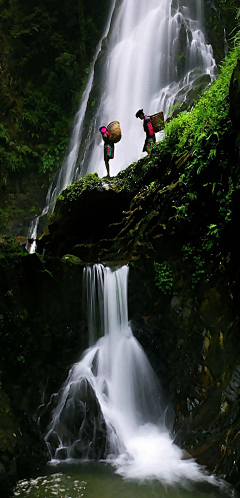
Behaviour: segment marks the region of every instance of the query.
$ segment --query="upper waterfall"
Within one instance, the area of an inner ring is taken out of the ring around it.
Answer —
[[[106,125],[113,120],[121,121],[122,139],[115,149],[115,159],[111,161],[110,172],[113,176],[141,157],[144,138],[142,127],[135,117],[135,112],[142,107],[146,113],[150,114],[163,110],[166,117],[170,108],[176,103],[183,101],[186,91],[200,75],[209,74],[210,80],[214,77],[215,65],[211,46],[207,45],[204,34],[203,17],[203,0],[186,1],[184,6],[177,1],[167,0],[124,0],[116,3],[116,11],[103,54],[105,60],[102,64],[99,101],[95,103],[96,90],[93,83],[93,91],[90,95],[86,113],[85,128],[79,144],[79,155],[76,173],[76,178],[87,173],[98,172],[99,176],[106,176],[104,163],[101,138],[98,130],[100,125]],[[182,89],[182,95],[180,99],[179,93]]]

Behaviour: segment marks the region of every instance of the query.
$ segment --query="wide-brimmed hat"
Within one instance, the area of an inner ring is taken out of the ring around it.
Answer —
[[[136,118],[140,117],[141,114],[144,114],[143,109],[139,109],[141,110],[138,110],[136,114]]]
[[[101,126],[99,129],[99,130],[101,133],[105,133],[107,131],[107,127],[105,126]]]

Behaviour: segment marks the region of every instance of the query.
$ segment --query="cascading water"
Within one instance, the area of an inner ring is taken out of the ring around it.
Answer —
[[[182,483],[189,480],[200,481],[214,481],[211,477],[206,476],[194,461],[182,459],[182,451],[174,445],[165,427],[164,420],[164,409],[162,405],[157,379],[141,346],[133,335],[128,322],[127,289],[128,267],[124,266],[115,270],[99,265],[85,269],[88,304],[89,324],[92,342],[97,329],[101,335],[97,342],[86,350],[81,360],[74,365],[62,390],[58,405],[53,413],[53,417],[46,436],[53,458],[95,458],[107,460],[116,468],[116,472],[126,478],[142,480],[157,479],[167,484]]]
[[[110,15],[103,38],[98,46],[90,75],[75,122],[68,153],[60,171],[49,190],[45,207],[41,216],[52,213],[57,195],[71,183],[86,174],[96,172],[102,177],[106,175],[103,157],[103,146],[99,130],[100,126],[114,120],[120,121],[122,132],[122,140],[115,147],[115,159],[110,162],[110,174],[113,176],[141,157],[144,138],[141,122],[134,117],[139,108],[150,114],[163,109],[165,117],[173,105],[181,103],[185,100],[187,91],[195,88],[200,79],[205,77],[205,84],[215,78],[216,68],[211,46],[206,43],[204,33],[203,12],[204,0],[185,0],[184,4],[178,0],[111,0],[110,5]],[[39,221],[39,217],[34,220],[29,230],[29,238],[35,238]],[[34,252],[34,244],[29,251]]]
[[[203,10],[204,2],[200,0],[186,0],[185,5],[176,0],[139,0],[123,0],[110,33],[105,63],[102,73],[102,89],[100,101],[90,126],[91,130],[80,154],[78,164],[78,175],[97,171],[100,177],[106,175],[103,157],[101,138],[98,129],[100,125],[106,124],[115,119],[120,120],[123,136],[122,141],[116,146],[115,159],[111,163],[111,171],[112,177],[141,156],[144,137],[141,124],[135,117],[136,110],[143,108],[149,115],[163,109],[165,117],[172,106],[184,100],[187,89],[189,90],[200,76],[209,75],[209,83],[213,77],[216,68],[211,47],[206,43],[203,31]]]

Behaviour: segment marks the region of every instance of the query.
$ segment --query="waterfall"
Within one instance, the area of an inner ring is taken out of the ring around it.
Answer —
[[[99,131],[99,127],[113,120],[121,121],[122,139],[115,147],[115,157],[110,163],[110,175],[113,176],[133,162],[143,156],[142,150],[144,139],[144,135],[141,122],[135,118],[135,112],[142,107],[146,113],[152,114],[162,109],[166,118],[173,106],[183,103],[188,91],[196,88],[202,77],[205,77],[205,83],[213,80],[216,74],[216,66],[211,46],[206,43],[204,32],[203,17],[204,0],[187,0],[183,3],[178,0],[111,0],[109,17],[103,37],[98,46],[84,94],[77,114],[68,152],[59,173],[50,187],[42,216],[53,211],[57,195],[71,183],[86,174],[96,172],[102,177],[106,175],[103,153],[103,144]],[[39,220],[38,216],[30,228],[29,239],[36,233]],[[161,134],[157,134],[157,139],[161,139]]]
[[[123,0],[110,32],[105,64],[102,71],[101,92],[100,103],[89,126],[89,135],[80,154],[78,161],[78,175],[97,171],[101,177],[106,175],[100,134],[98,130],[100,125],[106,125],[114,119],[120,121],[122,130],[122,139],[115,149],[115,159],[111,161],[110,170],[112,176],[141,157],[144,138],[141,123],[135,117],[136,110],[143,108],[146,113],[151,114],[163,110],[166,117],[170,108],[176,103],[184,100],[187,88],[192,88],[199,77],[205,75],[209,75],[209,83],[214,77],[216,67],[211,46],[206,44],[203,28],[203,8],[204,2],[200,0],[186,1],[184,5],[176,0],[172,1],[165,0]]]
[[[99,264],[85,269],[85,285],[87,297],[88,323],[91,335],[90,340],[93,344],[85,351],[81,360],[72,367],[67,380],[59,395],[59,400],[46,435],[47,440],[54,459],[89,458],[105,459],[114,466],[117,473],[126,478],[142,480],[157,479],[167,484],[182,483],[189,480],[213,482],[192,459],[184,460],[182,452],[172,441],[165,427],[164,420],[164,408],[161,398],[159,385],[152,368],[140,344],[133,335],[128,319],[127,287],[128,277],[128,266],[112,269]]]

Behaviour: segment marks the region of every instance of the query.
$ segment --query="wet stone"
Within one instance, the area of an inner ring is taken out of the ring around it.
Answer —
[[[56,449],[56,453],[55,455],[56,459],[64,460],[67,459],[67,449],[63,447]]]

